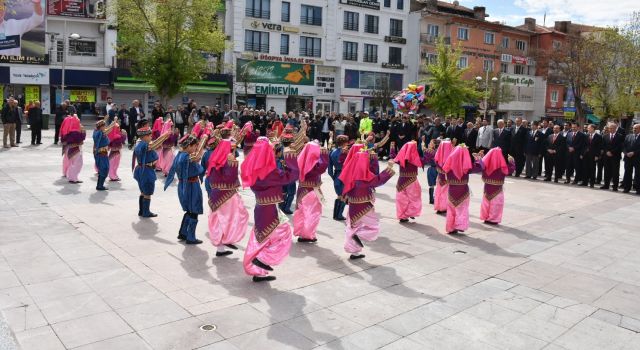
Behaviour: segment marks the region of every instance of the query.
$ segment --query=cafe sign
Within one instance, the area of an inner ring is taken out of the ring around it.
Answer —
[[[343,4],[365,8],[369,9],[380,10],[380,2],[376,0],[340,0],[340,3]]]
[[[533,78],[525,76],[521,76],[513,75],[502,74],[501,79],[501,83],[515,86],[526,87],[534,87],[535,85],[535,81]]]

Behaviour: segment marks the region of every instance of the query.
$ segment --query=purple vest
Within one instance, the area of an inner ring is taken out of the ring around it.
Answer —
[[[348,214],[353,228],[357,222],[370,211],[374,208],[374,203],[375,199],[374,192],[375,187],[383,185],[396,173],[392,170],[386,169],[379,174],[375,176],[371,181],[356,181],[354,187],[345,196],[346,199],[349,205],[349,210]]]
[[[83,143],[86,138],[86,134],[85,131],[73,131],[68,133],[65,137],[64,141],[63,154],[66,152],[69,159],[76,155],[80,151],[80,147]]]
[[[311,192],[317,187],[319,191],[321,183],[322,185],[321,177],[323,173],[327,170],[329,163],[329,155],[328,150],[323,148],[321,151],[320,157],[316,165],[307,173],[305,177],[305,181],[300,181],[296,195],[296,206],[298,206],[299,202],[303,199],[305,195]]]
[[[398,181],[396,185],[396,190],[399,192],[404,190],[410,185],[417,180],[418,171],[418,167],[408,162],[405,162],[405,166],[400,166],[400,173]],[[433,159],[435,155],[435,151],[426,151],[421,159],[421,162],[423,166],[428,163]]]
[[[469,186],[468,188],[469,173],[477,173],[482,171],[482,161],[475,161],[472,168],[468,173],[464,174],[461,178],[457,178],[453,172],[449,171],[446,175],[447,175],[448,189],[448,197],[450,202],[456,207],[466,200],[469,196]]]
[[[502,192],[503,188],[504,180],[506,176],[499,171],[494,171],[490,176],[483,170],[482,178],[484,185],[484,195],[486,199],[490,201]],[[515,164],[512,160],[508,164],[508,172],[512,174],[515,169]]]
[[[232,161],[228,160],[224,166],[219,169],[212,168],[207,180],[210,184],[209,205],[212,211],[215,211],[224,204],[237,193],[237,188],[241,186],[238,177],[238,170],[239,168],[238,161]]]

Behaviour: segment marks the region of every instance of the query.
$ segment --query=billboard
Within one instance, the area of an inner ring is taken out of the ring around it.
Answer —
[[[236,77],[237,81],[247,81],[251,83],[289,84],[296,85],[307,85],[312,86],[315,84],[314,65],[306,64],[260,61],[250,61],[238,59],[236,67]]]
[[[47,64],[45,54],[45,15],[44,10],[45,4],[44,0],[37,1],[19,0],[0,0],[0,63],[16,63]]]
[[[94,19],[106,19],[106,0],[47,0],[47,15],[59,16],[76,17]]]

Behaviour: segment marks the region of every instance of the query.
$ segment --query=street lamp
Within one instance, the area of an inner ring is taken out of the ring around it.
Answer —
[[[483,116],[485,120],[487,116],[488,102],[488,97],[489,75],[489,69],[485,70],[485,84],[484,103],[484,107]],[[494,121],[495,111],[494,113],[490,113],[491,117],[491,125],[493,126]],[[483,78],[481,76],[477,76],[476,79],[479,83],[481,82]],[[494,83],[498,81],[498,77],[494,77],[490,80]]]
[[[61,82],[61,102],[64,101],[65,83],[66,55],[67,57],[68,39],[78,40],[82,37],[76,33],[71,33],[67,38],[67,23],[65,20],[64,24],[63,49],[62,61]]]

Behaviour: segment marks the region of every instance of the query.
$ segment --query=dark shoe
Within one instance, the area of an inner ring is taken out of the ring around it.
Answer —
[[[185,243],[191,245],[195,245],[203,243],[204,242],[198,239],[197,239],[193,241],[185,241]]]
[[[252,278],[253,282],[265,282],[277,280],[275,276],[253,276]]]
[[[618,192],[618,188],[617,187],[613,187],[612,190],[612,191],[617,192]]]
[[[225,256],[230,255],[234,253],[231,251],[225,251],[221,252],[216,252],[216,257],[217,257]]]
[[[447,233],[450,235],[454,235],[459,233],[459,232],[458,230],[454,230],[450,232]]]
[[[605,185],[604,185],[599,188],[602,190],[609,190],[609,186]]]
[[[180,233],[177,237],[177,238],[179,241],[183,241],[186,240],[186,236],[181,234]]]
[[[364,254],[360,254],[356,255],[351,254],[349,258],[351,260],[355,260],[362,259],[366,256]]]
[[[441,215],[445,215],[446,213],[446,211],[436,211],[436,214]]]
[[[142,207],[143,209],[143,201],[144,197],[143,196],[139,196],[139,207],[138,216],[142,216],[143,214]]]
[[[364,245],[361,240],[358,236],[354,234],[352,237],[357,244],[361,247],[364,247]]]
[[[16,144],[12,145],[10,146],[12,147],[20,147]]]
[[[485,224],[492,225],[498,225],[498,223],[486,220],[487,221],[484,221]]]
[[[590,188],[594,188],[595,185],[592,183],[590,184],[589,185]]]
[[[157,217],[158,215],[154,213],[150,212],[148,214],[144,215],[142,215],[142,217],[146,217],[148,218],[153,217]]]
[[[39,145],[43,143],[41,142],[37,142],[38,143],[35,143]]]
[[[558,183],[560,181],[558,179],[554,179],[554,183]]]
[[[256,258],[255,257],[252,261],[252,264],[261,268],[268,271],[273,271],[273,268],[270,266],[262,262]]]
[[[225,246],[231,249],[237,250],[238,248],[238,247],[232,244],[225,244]]]
[[[408,219],[400,219],[399,222],[401,223],[405,223],[409,221]]]
[[[571,183],[570,180],[566,180],[565,179],[564,184],[570,184]]]
[[[434,204],[434,188],[429,188],[429,204]]]
[[[625,189],[624,191],[623,189],[623,193],[628,193],[631,191],[629,189]]]
[[[415,220],[415,217],[411,217],[409,218]]]
[[[104,191],[109,190],[105,187],[96,187],[96,190],[99,191]]]
[[[35,143],[33,142],[31,142],[31,145],[35,145]]]
[[[284,213],[288,215],[292,215],[294,213],[290,210],[283,210],[283,214]]]
[[[122,180],[119,178],[115,179],[110,179],[111,182],[118,182]]]
[[[317,242],[317,239],[308,239],[300,237],[298,237],[297,242],[302,243],[313,243]]]
[[[552,180],[550,178],[546,178],[545,177],[544,182],[549,182]]]

